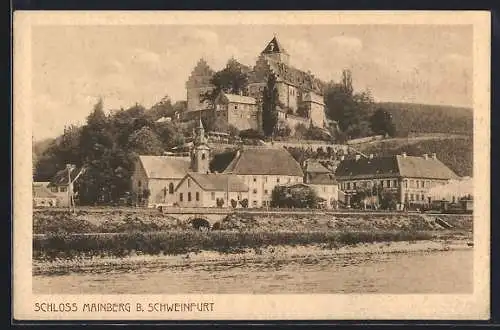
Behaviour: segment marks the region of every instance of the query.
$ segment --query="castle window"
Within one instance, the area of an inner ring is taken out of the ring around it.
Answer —
[[[236,105],[235,104],[234,109],[238,109],[238,105]]]
[[[60,187],[60,192],[66,192],[67,191],[67,187]]]
[[[180,202],[183,202],[183,193],[181,193],[180,192],[179,197]]]
[[[188,192],[188,201],[191,201],[192,200],[191,193],[192,192]]]
[[[199,192],[196,192],[196,201],[199,201],[200,197]]]
[[[138,187],[140,188],[142,183],[140,179],[138,182]]]
[[[169,189],[169,194],[173,194],[174,192],[174,187],[173,183],[171,183],[170,182],[169,187],[168,191]]]
[[[204,153],[202,153],[202,158],[201,156],[202,160],[206,160],[204,159],[206,158]]]
[[[266,188],[264,191],[264,194],[268,194],[268,190]]]
[[[257,181],[256,177],[253,177],[253,182],[256,182]]]
[[[58,192],[58,188],[56,187],[51,187],[50,191],[51,189],[51,192],[57,193]],[[139,186],[140,188],[140,185]]]

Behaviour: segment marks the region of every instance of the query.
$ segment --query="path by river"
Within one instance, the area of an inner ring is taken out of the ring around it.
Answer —
[[[200,293],[206,294],[241,293],[273,294],[286,293],[379,293],[392,294],[415,293],[471,293],[473,289],[473,250],[451,251],[345,255],[322,259],[285,260],[256,263],[210,263],[193,267],[175,268],[145,268],[138,270],[109,272],[105,274],[85,273],[74,273],[62,275],[42,275],[33,277],[33,292],[39,294],[177,294]]]

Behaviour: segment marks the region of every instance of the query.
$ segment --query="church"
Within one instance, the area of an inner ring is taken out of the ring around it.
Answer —
[[[235,62],[240,66],[241,70],[248,78],[248,84],[239,96],[225,93],[216,99],[215,105],[203,99],[204,94],[215,89],[210,80],[215,73],[204,59],[200,59],[196,65],[186,83],[187,97],[187,118],[197,118],[211,116],[224,119],[228,125],[232,125],[240,130],[261,128],[262,95],[268,80],[269,75],[273,74],[276,78],[276,85],[279,97],[278,114],[279,120],[286,123],[293,132],[298,123],[308,127],[313,126],[321,128],[327,127],[328,123],[325,116],[324,91],[326,84],[311,73],[300,70],[289,64],[290,55],[275,36],[262,51],[253,67],[237,63],[235,59],[230,59],[228,63]]]

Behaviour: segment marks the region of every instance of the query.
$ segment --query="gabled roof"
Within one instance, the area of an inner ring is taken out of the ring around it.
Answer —
[[[439,160],[431,157],[427,158],[415,156],[411,156],[393,155],[395,156],[379,157],[370,159],[366,158],[361,158],[357,160],[353,159],[349,159],[341,161],[335,172],[336,177],[369,178],[403,177],[414,178],[418,178],[441,179],[445,180],[450,179],[457,179],[458,177],[455,173]]]
[[[283,53],[288,54],[282,45],[278,40],[276,36],[273,37],[273,38],[267,45],[261,53],[264,54],[279,53]]]
[[[139,161],[143,168],[148,178],[167,179],[182,179],[189,170],[190,166],[190,157],[164,156],[151,156],[141,155],[139,157]]]
[[[287,150],[280,148],[265,148],[261,147],[251,148],[246,147],[240,150],[225,170],[224,173],[230,173],[244,175],[262,175],[303,176],[303,172],[300,166]]]
[[[33,184],[33,197],[36,198],[57,198],[57,196],[48,190],[45,186]]]
[[[65,169],[58,171],[54,177],[51,180],[48,186],[51,187],[51,186],[55,186],[68,185],[68,171],[65,167]],[[73,166],[70,171],[70,175],[72,183],[76,178],[77,176],[82,170],[82,168]]]
[[[247,192],[249,189],[247,185],[239,178],[235,175],[217,173],[206,173],[188,172],[178,186],[178,188],[187,177],[191,177],[203,190],[208,191],[219,191],[242,192]]]
[[[422,157],[396,155],[396,156],[399,167],[400,175],[403,177],[428,178],[443,179],[459,179],[458,175],[449,168],[439,160],[435,158],[429,157],[426,159]]]

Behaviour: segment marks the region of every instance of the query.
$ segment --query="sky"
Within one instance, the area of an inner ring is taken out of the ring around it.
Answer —
[[[253,66],[259,54],[275,34],[290,56],[290,64],[305,71],[310,71],[324,81],[339,81],[342,69],[351,69],[355,91],[370,90],[376,101],[408,102],[472,107],[472,26],[428,25],[230,25],[185,25],[115,26],[109,25],[59,26],[40,26],[32,31],[32,59],[33,135],[35,140],[59,136],[67,124],[82,125],[98,99],[102,96],[106,110],[126,108],[137,103],[149,107],[167,95],[174,101],[186,99],[185,83],[198,60],[203,57],[214,70],[222,69],[229,58],[233,57],[244,64]]]

